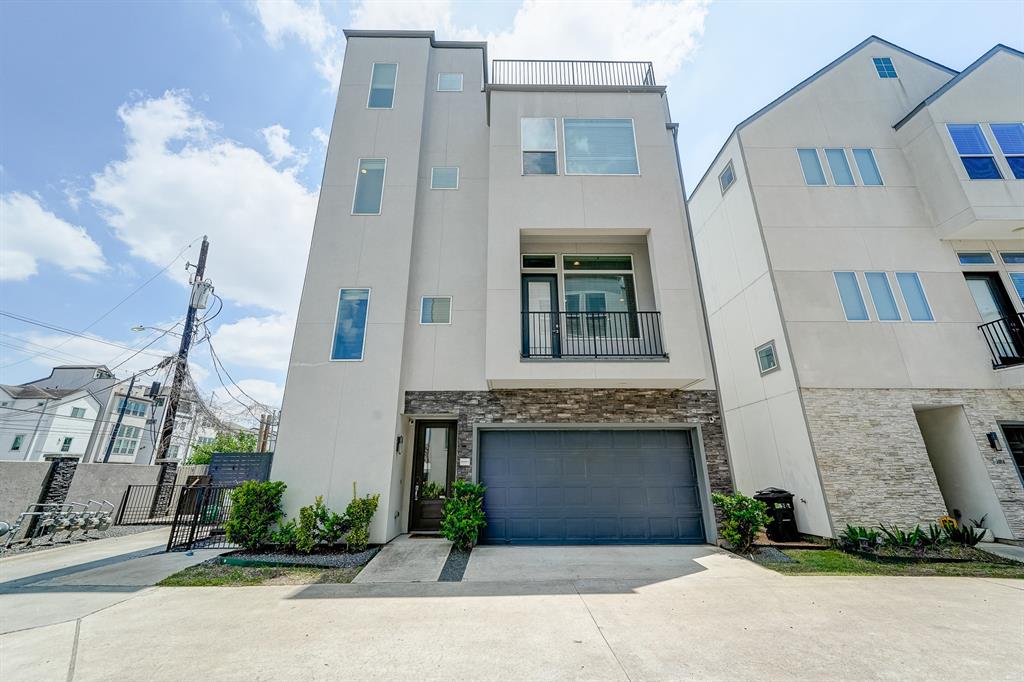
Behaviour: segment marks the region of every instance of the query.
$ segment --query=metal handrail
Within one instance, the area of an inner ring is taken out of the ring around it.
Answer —
[[[651,61],[550,60],[493,60],[491,82],[495,85],[556,86],[601,86],[634,87],[657,86]]]
[[[610,311],[549,312],[523,311],[522,316],[522,357],[527,358],[660,358],[666,357],[662,339],[660,312]]]
[[[998,369],[1024,363],[1024,313],[1015,313],[1013,315],[989,322],[978,326],[992,357],[993,368]]]

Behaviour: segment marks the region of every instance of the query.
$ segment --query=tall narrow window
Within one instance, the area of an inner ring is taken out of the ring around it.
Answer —
[[[865,321],[869,319],[867,308],[855,272],[835,272],[834,276],[844,310],[846,319],[852,321]]]
[[[420,323],[425,325],[436,324],[451,324],[452,296],[424,296],[421,300],[421,308]]]
[[[917,272],[897,272],[896,277],[911,319],[915,321],[933,321],[934,319],[919,276]]]
[[[359,361],[363,359],[368,308],[368,303],[370,288],[346,288],[340,290],[334,338],[331,355],[331,360],[350,361]]]
[[[370,86],[367,107],[373,109],[389,109],[393,108],[397,70],[397,64],[389,63],[375,63],[372,69]]]
[[[869,148],[864,149],[853,149],[853,154],[863,185],[868,186],[880,186],[884,184],[874,156],[873,151]]]
[[[359,159],[352,213],[356,215],[377,215],[381,214],[382,198],[386,168],[386,159]]]
[[[639,175],[639,171],[633,123],[632,119],[575,119],[567,118],[563,120],[566,174],[579,174]]]
[[[557,174],[557,143],[556,122],[555,118],[521,118],[521,129],[522,169],[523,175],[538,174]]]
[[[851,186],[855,184],[852,172],[846,156],[845,150],[841,148],[826,148],[824,151],[835,184],[841,186]]]
[[[1024,273],[1018,272],[1012,272],[1010,275],[1011,280],[1018,295],[1024,304]]]
[[[19,451],[21,448],[25,438],[25,434],[18,434],[15,435],[10,448],[11,451]]]
[[[879,78],[886,79],[893,79],[898,78],[897,73],[890,57],[876,57],[872,59]]]
[[[459,167],[433,167],[431,173],[431,189],[458,189],[459,181]]]
[[[70,450],[73,439],[72,437],[64,437],[61,443],[60,450],[62,452],[69,452]]]
[[[1024,179],[1024,123],[992,123],[991,127],[993,134],[1005,156],[1008,165],[1015,179]]]
[[[755,349],[759,369],[761,376],[779,368],[774,339],[760,346]]]
[[[1002,179],[999,171],[990,147],[979,124],[947,124],[947,129],[970,179]]]
[[[461,92],[463,89],[463,73],[440,73],[438,76],[437,90],[443,92]]]
[[[878,319],[884,321],[899,321],[901,317],[886,272],[866,272],[865,276]]]
[[[825,176],[818,155],[817,150],[812,148],[808,149],[797,149],[806,185],[821,186],[827,184]]]

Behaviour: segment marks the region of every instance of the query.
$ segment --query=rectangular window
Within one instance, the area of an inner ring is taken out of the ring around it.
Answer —
[[[578,270],[591,271],[597,270],[632,271],[632,257],[628,255],[565,255],[563,259],[563,266],[566,271]]]
[[[1014,272],[1010,274],[1011,280],[1018,295],[1024,303],[1024,273]]]
[[[933,321],[934,319],[919,276],[917,272],[897,272],[896,277],[911,319],[915,321]]]
[[[397,64],[391,63],[375,63],[372,68],[370,88],[368,98],[367,108],[374,109],[389,109],[393,108],[397,71]]]
[[[639,171],[633,123],[632,119],[575,119],[567,118],[562,120],[565,151],[565,173],[572,174],[619,175],[639,175]]]
[[[557,145],[556,118],[521,118],[521,145],[523,166],[522,171],[524,175],[537,174],[557,174]]]
[[[551,269],[557,267],[556,255],[532,255],[528,254],[522,256],[522,268],[536,268]]]
[[[873,62],[878,76],[883,79],[898,78],[897,73],[890,57],[874,57]]]
[[[463,73],[440,73],[438,76],[437,90],[443,92],[461,92],[463,89]]]
[[[834,276],[844,310],[846,319],[850,321],[865,321],[869,319],[867,308],[855,272],[835,272]]]
[[[853,154],[863,185],[868,186],[882,186],[883,182],[872,150],[868,148],[866,149],[853,149]]]
[[[845,150],[841,148],[826,148],[824,151],[835,184],[839,186],[851,186],[855,184],[852,172],[846,156]]]
[[[1013,265],[1020,264],[1024,264],[1024,252],[999,252],[1004,263]]]
[[[755,350],[760,374],[763,375],[779,368],[774,339],[760,346]]]
[[[806,184],[812,186],[822,186],[827,184],[823,169],[816,149],[808,149],[798,149],[799,158]]]
[[[112,454],[123,455],[133,455],[138,447],[141,431],[139,427],[126,426],[122,425],[118,429],[112,450]]]
[[[431,171],[431,189],[458,189],[459,181],[459,167],[433,167]]]
[[[1015,179],[1024,179],[1024,123],[994,123],[990,125],[992,132],[1005,156],[1008,165]]]
[[[451,324],[451,319],[452,297],[448,296],[444,297],[434,297],[424,296],[421,300],[421,308],[420,323],[425,325],[434,324]]]
[[[60,450],[62,452],[69,452],[70,450],[73,439],[72,437],[64,437],[61,443]]]
[[[350,361],[361,361],[363,357],[370,288],[347,288],[340,290],[333,345],[332,344],[331,360]]]
[[[970,179],[1002,179],[1000,174],[990,147],[979,124],[947,124],[947,130]]]
[[[77,407],[73,407],[71,411],[71,418],[85,418],[85,408]]]
[[[982,265],[993,264],[994,260],[992,254],[988,252],[957,252],[958,260],[961,265]]]
[[[866,272],[865,276],[878,319],[884,321],[897,321],[902,320],[886,272]]]
[[[735,175],[733,165],[730,160],[719,176],[721,191],[723,195],[731,186],[735,180]]]
[[[21,448],[25,437],[24,433],[15,435],[10,448],[11,451],[19,451]]]
[[[125,414],[142,417],[146,415],[147,407],[146,403],[140,401],[128,399],[126,405],[126,399],[123,398],[119,401],[118,408],[119,413],[124,408]]]
[[[382,198],[386,169],[386,159],[359,159],[352,214],[357,215],[377,215],[381,214]]]

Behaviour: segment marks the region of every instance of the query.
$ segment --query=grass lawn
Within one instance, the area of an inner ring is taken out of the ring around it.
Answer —
[[[795,563],[772,562],[764,561],[758,562],[766,567],[786,575],[876,575],[899,576],[953,576],[1011,578],[1024,579],[1024,564],[1017,563],[983,562],[956,563],[952,562],[927,562],[885,563],[872,561],[837,550],[783,550],[784,554],[795,560]]]
[[[237,586],[298,585],[332,583],[349,583],[360,571],[362,567],[346,568],[288,567],[243,567],[214,563],[202,563],[185,569],[174,574],[160,582],[159,586],[183,587],[202,586]]]

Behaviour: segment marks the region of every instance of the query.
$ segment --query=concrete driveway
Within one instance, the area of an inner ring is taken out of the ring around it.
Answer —
[[[3,681],[144,679],[148,680],[525,679],[667,680],[672,679],[933,679],[937,678],[1020,679],[1024,674],[1024,581],[958,578],[785,577],[713,548],[484,548],[475,550],[462,583],[386,582],[296,587],[147,588],[101,610],[60,623],[0,635],[0,677]],[[0,595],[0,614],[7,613],[6,595]]]

